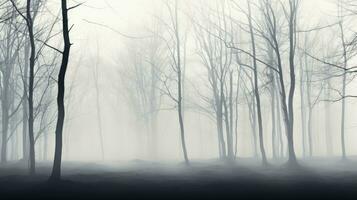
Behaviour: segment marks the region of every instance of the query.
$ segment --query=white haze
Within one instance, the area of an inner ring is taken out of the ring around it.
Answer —
[[[93,72],[95,63],[98,62],[99,76],[99,86],[105,156],[105,160],[116,160],[149,159],[148,153],[145,129],[137,123],[125,97],[125,92],[121,87],[121,80],[119,72],[124,67],[120,59],[120,54],[127,51],[126,44],[131,40],[114,31],[137,37],[145,37],[151,33],[145,30],[151,26],[149,22],[152,16],[162,16],[164,7],[162,0],[87,0],[83,5],[70,12],[70,23],[74,25],[71,35],[71,39],[74,44],[72,50],[67,78],[67,93],[71,84],[73,86],[72,97],[67,101],[68,111],[66,117],[70,119],[65,123],[64,160],[97,160],[101,159],[95,96],[96,92],[93,81]],[[209,159],[218,157],[217,140],[215,123],[188,108],[185,112],[186,138],[188,152],[190,159]],[[182,160],[177,113],[173,110],[162,110],[159,115],[158,126],[158,158],[162,160]],[[323,26],[332,22],[336,12],[334,1],[324,0],[304,0],[300,9],[300,19],[299,23],[304,25],[306,29],[319,25]],[[252,137],[248,117],[248,111],[242,103],[239,111],[238,134],[238,157],[248,157],[253,155]],[[323,102],[314,109],[313,125],[314,156],[326,156]],[[347,101],[346,128],[346,146],[348,155],[357,154],[357,148],[354,144],[357,140],[356,115],[354,111],[355,101],[352,99]],[[187,80],[193,83],[201,76],[204,70],[195,54],[195,44],[191,41],[188,45]],[[335,103],[332,107],[333,118],[331,127],[333,134],[334,155],[340,155],[339,123],[340,117],[340,103]],[[298,157],[302,155],[301,144],[299,101],[297,88],[295,102],[295,144]],[[196,0],[185,0],[180,0],[181,7],[182,16],[194,15],[196,6],[205,6],[210,1]],[[267,96],[263,95],[263,124],[266,138],[270,136],[270,105]],[[198,98],[187,83],[188,102]],[[267,139],[265,146],[269,157],[271,157],[271,142]],[[348,86],[348,93],[353,95],[353,83]],[[166,98],[163,107],[173,105]],[[49,0],[49,6],[58,4],[56,0]],[[50,139],[53,144],[53,133]],[[78,1],[70,1],[74,5]],[[320,32],[322,38],[324,32]],[[48,155],[53,155],[50,151]]]

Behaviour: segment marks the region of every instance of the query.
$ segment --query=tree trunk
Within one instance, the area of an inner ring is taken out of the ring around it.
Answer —
[[[306,149],[306,112],[305,101],[304,80],[304,73],[303,69],[302,62],[300,62],[300,103],[301,119],[301,123],[302,139],[302,143],[303,157],[306,157],[307,154]]]
[[[26,13],[26,19],[29,34],[30,46],[30,54],[29,73],[30,71],[29,78],[29,95],[28,102],[29,114],[28,123],[29,131],[28,129],[29,135],[29,152],[30,166],[29,170],[30,174],[35,174],[35,150],[34,129],[34,114],[33,101],[34,79],[35,57],[36,51],[34,35],[33,28],[33,23],[31,13],[31,0],[27,0]]]
[[[8,110],[7,98],[7,94],[5,93],[3,93],[2,108],[2,137],[1,154],[1,163],[3,164],[7,162],[7,142],[9,121]]]
[[[274,79],[272,79],[271,94],[271,114],[272,120],[271,118],[272,132],[272,149],[273,159],[277,159],[278,155],[277,140],[276,123],[276,118],[275,109],[276,103],[275,96],[275,92]]]
[[[104,150],[103,134],[102,123],[101,111],[100,102],[99,90],[98,79],[98,72],[96,68],[95,76],[95,80],[96,98],[96,106],[97,118],[98,128],[99,138],[101,150],[101,159],[104,160],[104,155],[105,157]]]
[[[325,114],[325,122],[326,146],[326,150],[327,156],[332,156],[333,154],[333,144],[332,139],[331,124],[330,126],[331,120],[330,121],[331,111],[331,107],[330,102],[326,101],[324,102]],[[325,95],[325,99],[330,99],[330,94],[331,84],[329,79],[327,79],[326,82]],[[328,72],[327,74],[329,74]]]
[[[67,0],[61,0],[62,22],[63,37],[64,43],[64,47],[60,69],[58,77],[58,89],[57,100],[58,114],[56,127],[55,138],[55,150],[53,167],[51,176],[49,180],[55,181],[59,181],[61,178],[61,172],[62,152],[62,148],[63,126],[65,115],[64,99],[65,91],[65,77],[67,69],[71,45],[69,36],[68,17]]]
[[[23,83],[22,112],[22,138],[22,142],[23,160],[26,162],[30,161],[29,160],[29,151],[28,132],[28,77],[27,79],[28,73],[29,63],[27,58],[29,58],[30,47],[28,43],[26,41],[25,48],[24,57],[26,58],[25,61],[24,66]]]
[[[157,70],[155,65],[151,64],[150,66],[151,68],[150,73],[151,71],[151,79],[150,98],[150,138],[149,149],[150,155],[153,159],[157,159],[157,118],[158,114],[157,107],[157,76]],[[152,57],[151,59],[151,63],[153,63],[154,63],[154,59]]]
[[[184,159],[186,164],[188,165],[189,161],[187,153],[185,138],[185,133],[183,117],[183,107],[182,109],[183,104],[183,100],[182,75],[181,54],[181,46],[179,33],[178,14],[178,4],[177,0],[175,2],[175,34],[176,42],[177,70],[177,76],[178,80],[177,84],[178,94],[177,104],[178,108],[178,116],[180,128],[181,144],[183,152]]]
[[[344,161],[347,157],[346,156],[345,137],[345,115],[346,103],[345,99],[346,91],[346,73],[345,70],[342,79],[342,90],[341,113],[341,119],[340,130],[341,144],[342,158]],[[341,41],[343,49],[344,69],[348,68],[347,67],[347,48],[345,43],[343,26],[342,21],[340,21],[339,26],[340,26],[341,36]]]
[[[228,155],[232,161],[234,158],[234,152],[233,143],[234,145],[233,138],[233,103],[233,71],[231,71],[230,74],[230,80],[229,89],[230,87],[229,96],[229,126],[230,124],[229,131],[229,140],[230,142],[228,144],[229,149],[228,150]]]
[[[254,89],[254,93],[256,102],[257,113],[258,121],[258,127],[259,141],[260,149],[262,157],[262,161],[264,165],[268,164],[265,151],[264,142],[263,128],[262,119],[261,104],[258,81],[258,73],[256,55],[255,39],[253,29],[252,21],[251,16],[251,11],[250,2],[249,0],[247,1],[248,5],[248,18],[250,34],[252,48],[253,60]]]
[[[296,42],[296,24],[297,6],[297,2],[294,0],[290,0],[289,3],[290,10],[289,23],[289,58],[290,80],[290,87],[288,99],[288,114],[289,112],[288,119],[288,130],[287,135],[288,145],[289,159],[289,163],[296,166],[297,162],[294,147],[294,104],[295,82],[295,52],[296,46],[295,48]]]

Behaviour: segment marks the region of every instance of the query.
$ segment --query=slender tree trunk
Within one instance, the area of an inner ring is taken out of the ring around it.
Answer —
[[[304,70],[302,66],[302,61],[300,64],[300,100],[301,122],[302,139],[302,143],[303,157],[306,157],[307,154],[306,149],[306,114],[305,99],[304,82],[305,82],[304,77]]]
[[[6,46],[8,47],[5,54],[4,65],[5,66],[2,72],[3,76],[2,77],[3,81],[2,84],[1,105],[2,109],[1,111],[2,115],[1,120],[2,127],[1,154],[1,162],[2,164],[7,163],[8,159],[7,157],[8,143],[8,139],[7,141],[8,135],[9,123],[10,119],[9,112],[10,102],[9,97],[10,99],[10,80],[11,76],[12,64],[9,58],[10,58],[10,54],[9,50],[10,46],[10,42],[9,37],[10,37],[10,33],[8,31],[7,35],[8,39],[7,37]]]
[[[276,94],[277,89],[276,84],[276,78],[275,71],[271,68],[269,68],[269,73],[271,84],[270,88],[271,104],[271,114],[272,120],[271,118],[272,132],[272,149],[273,159],[278,159],[279,155],[279,137],[277,129],[277,119],[277,115],[279,115],[278,111],[276,111],[276,108],[278,108],[278,103],[279,99],[277,95]],[[273,52],[272,48],[268,45],[269,53],[268,51],[269,63],[272,66],[274,66],[274,59]],[[279,127],[281,125],[279,124],[278,124]]]
[[[331,107],[330,102],[326,101],[324,102],[325,114],[325,124],[326,142],[326,150],[327,156],[332,156],[333,154],[333,144],[332,139],[331,124],[330,126],[331,120],[330,121],[331,111]],[[329,78],[326,82],[325,95],[325,99],[330,99],[330,90],[331,88],[330,83],[331,85]],[[327,74],[329,74],[328,72]]]
[[[67,69],[71,45],[69,36],[68,17],[67,0],[61,0],[62,19],[64,47],[59,75],[58,76],[58,93],[57,97],[58,115],[56,127],[55,138],[55,150],[53,167],[51,176],[49,180],[55,181],[59,181],[61,178],[61,173],[62,151],[63,126],[65,115],[64,99],[65,91],[65,77]]]
[[[220,148],[221,158],[225,159],[227,155],[226,144],[224,137],[223,122],[223,115],[224,115],[223,111],[224,103],[224,98],[223,85],[220,81],[219,97],[216,98],[216,102],[217,106],[218,106],[216,116],[217,114],[217,121],[218,137],[220,144]],[[217,95],[218,97],[218,94]]]
[[[153,159],[157,159],[157,117],[158,113],[157,108],[157,81],[158,81],[156,77],[157,75],[157,70],[155,65],[151,64],[151,74],[150,103],[150,139],[149,148],[150,154]],[[151,58],[151,59],[151,63],[155,63],[153,58]]]
[[[346,160],[346,155],[345,138],[345,115],[346,105],[345,100],[343,97],[341,104],[341,129],[340,127],[341,135],[341,141],[342,159]],[[346,84],[346,78],[344,74],[343,81],[342,94],[344,97],[346,88],[345,82]]]
[[[247,1],[248,5],[248,18],[250,33],[252,49],[253,59],[253,64],[254,74],[253,72],[254,78],[254,93],[256,101],[257,114],[258,120],[258,126],[259,142],[262,159],[263,164],[265,165],[268,163],[267,161],[265,149],[264,144],[264,137],[263,130],[262,117],[260,97],[258,81],[258,73],[256,56],[255,37],[254,35],[252,22],[251,15],[250,1],[249,0]]]
[[[278,150],[277,145],[277,140],[276,123],[276,119],[275,108],[276,104],[275,95],[275,86],[273,84],[275,83],[272,83],[271,90],[271,98],[272,96],[271,103],[271,114],[272,120],[271,118],[272,132],[272,149],[273,159],[277,159]],[[272,81],[274,82],[274,78]]]
[[[26,19],[29,35],[30,45],[30,49],[29,78],[29,96],[28,100],[29,116],[28,120],[29,130],[29,150],[30,166],[29,170],[30,174],[35,174],[35,150],[34,129],[34,109],[33,105],[34,81],[35,56],[36,52],[35,42],[33,28],[33,22],[31,12],[31,4],[32,4],[31,0],[27,0],[26,15]]]
[[[179,77],[178,86],[179,84],[178,91],[178,97],[179,95],[178,104],[178,116],[179,120],[180,128],[181,143],[184,157],[185,162],[188,166],[189,162],[189,161],[187,153],[185,138],[185,134],[183,118],[182,113],[182,105],[181,88],[181,82]],[[181,75],[182,74],[178,73],[180,77]]]
[[[223,95],[224,116],[225,120],[226,135],[227,141],[227,158],[230,160],[234,159],[233,158],[233,146],[230,128],[230,123],[229,118],[230,120],[229,113],[230,112],[226,101],[226,99]]]
[[[309,149],[309,157],[312,157],[313,155],[313,143],[312,139],[313,141],[312,136],[312,114],[313,110],[310,106],[308,114],[308,133]]]
[[[28,43],[26,41],[25,47],[25,51],[24,55],[25,59],[24,66],[23,83],[22,112],[22,142],[23,160],[26,162],[30,161],[29,160],[29,151],[28,132],[28,76],[29,60],[26,58],[29,58],[30,47]]]
[[[342,158],[344,161],[347,157],[346,156],[345,135],[345,118],[346,102],[345,98],[346,94],[346,73],[345,70],[342,79],[342,89],[341,112],[341,119],[340,130],[341,144]],[[344,33],[342,21],[340,21],[339,25],[341,33],[341,41],[343,49],[344,69],[348,68],[347,67],[347,46],[346,48]]]
[[[307,57],[306,55],[304,60],[305,64],[305,69],[306,75],[305,73],[306,79],[306,95],[308,107],[308,113],[307,118],[308,116],[307,127],[308,140],[309,150],[309,157],[311,157],[313,156],[313,152],[312,125],[312,120],[313,108],[314,106],[311,98],[312,86],[311,84],[312,74],[311,70],[308,70],[308,64]],[[305,39],[305,44],[307,40],[308,39]],[[306,47],[306,44],[305,45]]]
[[[279,157],[282,158],[284,157],[284,145],[282,129],[281,114],[281,105],[280,98],[277,98],[276,102],[277,106],[276,108],[277,124],[277,132],[279,144]],[[278,97],[279,96],[279,92],[277,89],[274,94]]]
[[[251,122],[253,132],[253,136],[254,154],[255,158],[257,158],[259,157],[258,152],[258,146],[257,129],[257,119],[256,104],[256,100],[253,94],[251,97],[251,105],[250,114],[252,119]]]
[[[234,158],[234,149],[233,144],[234,146],[233,137],[233,117],[233,71],[231,71],[230,74],[230,82],[229,89],[230,87],[229,96],[229,126],[230,124],[229,131],[229,140],[230,140],[229,144],[229,148],[228,155],[229,155],[231,160],[235,159]]]
[[[8,108],[7,99],[7,95],[4,91],[2,98],[3,98],[2,103],[2,137],[1,154],[1,163],[3,164],[7,162],[7,144],[9,120],[8,115],[8,111],[9,113],[7,106]]]
[[[240,69],[239,69],[237,81],[235,103],[235,132],[234,130],[235,136],[235,151],[234,153],[235,159],[238,155],[238,121],[239,117],[238,119],[239,113],[239,102],[238,100],[239,96],[240,76],[240,71],[241,73]]]
[[[102,123],[101,111],[100,102],[99,90],[98,81],[98,72],[96,69],[95,76],[96,74],[95,80],[96,98],[96,105],[97,119],[99,135],[99,138],[101,150],[101,159],[104,160],[104,155],[105,157],[104,150],[103,134]]]
[[[218,137],[218,141],[219,147],[220,157],[224,159],[226,156],[226,144],[224,139],[223,130],[223,120],[222,116],[223,116],[222,104],[220,100],[217,104],[218,104],[218,109],[216,115],[216,120]]]
[[[176,43],[177,69],[177,73],[178,83],[177,81],[178,97],[177,101],[178,109],[178,115],[180,128],[181,144],[183,152],[184,159],[186,164],[188,165],[189,164],[189,160],[188,158],[186,145],[185,138],[185,133],[183,117],[183,107],[182,109],[183,103],[183,96],[182,79],[181,52],[181,44],[179,34],[178,13],[178,4],[177,0],[175,2],[175,31]]]
[[[288,99],[288,114],[289,112],[288,119],[288,135],[287,139],[288,141],[289,163],[293,165],[297,164],[295,152],[294,147],[294,104],[295,82],[295,61],[296,29],[297,4],[296,0],[290,0],[289,3],[290,10],[289,23],[289,58],[290,80],[290,87]]]

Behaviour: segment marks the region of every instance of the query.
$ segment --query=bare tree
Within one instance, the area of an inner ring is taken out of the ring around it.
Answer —
[[[182,34],[181,27],[179,19],[179,4],[177,0],[172,1],[174,2],[166,2],[166,6],[169,14],[170,23],[165,25],[167,26],[170,38],[170,42],[163,37],[161,38],[165,41],[167,49],[169,52],[169,64],[172,70],[173,76],[169,74],[161,73],[163,77],[161,81],[165,87],[161,91],[174,101],[176,105],[177,112],[180,130],[181,145],[184,159],[186,164],[188,165],[189,161],[186,144],[185,130],[183,114],[183,85],[184,73],[183,75],[184,58],[185,46],[182,42]],[[172,89],[168,85],[168,81],[172,81],[173,79],[176,84],[175,88],[176,87],[175,91],[176,95],[172,93]]]
[[[1,55],[0,82],[0,94],[1,106],[2,116],[1,114],[2,128],[1,163],[6,163],[8,154],[7,152],[8,148],[7,143],[8,145],[9,131],[9,124],[11,119],[16,113],[20,106],[21,102],[17,103],[13,110],[10,110],[14,101],[11,101],[12,92],[11,87],[15,78],[14,76],[15,62],[18,58],[21,47],[23,43],[23,37],[20,33],[19,35],[17,31],[22,29],[21,25],[17,21],[18,14],[14,8],[7,6],[5,10],[9,20],[5,21],[5,23],[1,24],[2,33],[1,35],[2,39],[0,45],[1,51]]]
[[[254,95],[256,100],[256,104],[258,121],[258,127],[259,141],[263,164],[266,165],[268,164],[265,151],[264,144],[262,117],[261,107],[261,103],[259,90],[258,79],[258,71],[257,67],[256,52],[255,35],[253,31],[252,19],[251,10],[251,4],[249,0],[247,0],[248,8],[248,15],[249,29],[251,41],[252,49],[253,68],[254,80]]]
[[[64,48],[62,54],[62,59],[60,69],[58,76],[58,83],[57,81],[58,87],[57,102],[58,112],[57,121],[55,135],[56,133],[55,140],[55,151],[53,167],[50,179],[52,181],[59,181],[61,178],[61,173],[62,151],[63,125],[64,124],[65,112],[64,100],[65,90],[65,78],[69,59],[71,43],[69,33],[70,30],[68,24],[68,11],[76,7],[76,6],[67,8],[67,0],[61,0],[62,26],[62,32],[64,44]]]
[[[99,50],[97,45],[97,57],[96,61],[94,65],[93,74],[95,88],[96,94],[96,109],[97,115],[98,131],[100,144],[101,150],[101,159],[104,159],[105,155],[104,150],[103,133],[102,122],[101,110],[100,99],[99,80],[99,72],[98,68],[99,62]]]

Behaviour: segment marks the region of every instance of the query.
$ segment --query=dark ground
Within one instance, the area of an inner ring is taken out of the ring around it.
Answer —
[[[63,166],[63,181],[56,184],[49,184],[47,180],[51,163],[39,163],[37,169],[37,175],[33,177],[26,175],[26,169],[21,162],[11,163],[0,167],[0,199],[107,199],[212,199],[326,199],[357,199],[357,159],[342,163],[338,160],[329,160],[317,159],[301,162],[302,169],[288,169],[282,165],[276,166],[262,167],[257,163],[248,160],[234,165],[230,165],[216,161],[194,161],[191,166],[187,167],[180,163],[153,163],[144,161],[114,162],[102,164],[79,162],[65,162]]]

